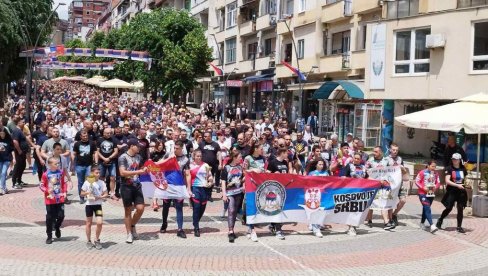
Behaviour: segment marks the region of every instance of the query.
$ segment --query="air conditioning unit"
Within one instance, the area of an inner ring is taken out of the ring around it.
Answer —
[[[276,16],[272,16],[271,18],[270,16],[270,23],[268,23],[272,26],[275,26],[277,23]]]
[[[433,49],[437,48],[441,48],[445,47],[446,41],[445,36],[442,34],[432,34],[426,36],[426,48]]]
[[[270,61],[269,64],[269,68],[275,68],[276,66],[275,65],[275,61]]]

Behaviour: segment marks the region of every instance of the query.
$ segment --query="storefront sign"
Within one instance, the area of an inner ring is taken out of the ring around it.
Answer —
[[[226,84],[228,88],[229,87],[242,87],[243,85],[243,81],[241,80],[227,80]]]
[[[385,89],[385,81],[386,51],[386,24],[371,24],[371,45],[370,68],[370,89]]]

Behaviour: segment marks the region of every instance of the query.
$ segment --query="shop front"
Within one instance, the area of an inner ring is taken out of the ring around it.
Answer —
[[[274,74],[265,74],[263,75],[251,76],[244,79],[244,82],[249,85],[250,96],[251,100],[249,109],[250,113],[252,119],[257,119],[261,118],[266,111],[274,110],[273,103],[273,80]]]

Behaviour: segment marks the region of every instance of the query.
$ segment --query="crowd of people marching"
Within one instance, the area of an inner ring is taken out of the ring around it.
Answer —
[[[384,166],[400,166],[405,174],[398,145],[392,143],[386,155],[380,146],[375,147],[371,156],[364,151],[364,142],[349,133],[345,141],[339,141],[336,134],[326,137],[317,137],[314,132],[317,120],[314,115],[297,123],[275,116],[273,112],[257,120],[249,120],[247,108],[244,104],[233,113],[229,111],[233,120],[221,121],[223,109],[216,103],[202,104],[200,114],[193,114],[183,105],[147,100],[138,101],[124,96],[115,95],[77,83],[41,81],[28,126],[24,96],[11,96],[4,109],[0,109],[0,194],[8,193],[7,180],[11,168],[11,188],[20,190],[26,185],[22,178],[26,166],[31,166],[38,179],[45,198],[47,245],[53,242],[52,232],[59,239],[64,215],[64,204],[78,202],[85,205],[86,217],[87,247],[101,249],[100,238],[103,221],[102,203],[106,200],[121,200],[125,211],[124,219],[128,244],[138,238],[136,226],[145,209],[139,176],[148,170],[142,165],[149,159],[159,164],[176,157],[189,193],[193,220],[193,235],[200,237],[200,221],[205,212],[208,201],[213,201],[215,191],[223,199],[222,216],[228,218],[228,242],[235,241],[234,225],[245,201],[244,176],[247,172],[284,173],[317,176],[335,176],[357,178],[368,178],[368,169]],[[442,201],[446,208],[434,225],[431,214],[432,194],[439,188],[440,180],[436,170],[436,161],[431,161],[416,177],[418,196],[422,206],[421,228],[433,232],[440,228],[446,216],[457,206],[457,231],[462,232],[463,209],[467,201],[464,185],[466,170],[462,163],[467,159],[463,150],[450,138],[447,150],[450,157],[446,161],[446,193]],[[155,211],[162,209],[161,233],[165,233],[168,226],[167,219],[171,205],[176,209],[177,237],[186,238],[183,222],[184,198],[153,200],[151,208]],[[398,214],[405,203],[405,189],[401,188],[398,196],[400,200],[396,208],[381,212],[385,229],[389,230],[398,226]],[[278,239],[285,239],[280,223],[266,226]],[[253,241],[259,241],[253,224],[248,224],[248,237]],[[309,225],[314,236],[322,237],[323,225]],[[364,224],[372,228],[373,211],[370,210]],[[96,220],[95,238],[90,234],[94,215]],[[77,192],[68,199],[69,186],[77,188]],[[356,235],[356,226],[349,226],[348,235]],[[77,175],[77,184],[70,178]]]

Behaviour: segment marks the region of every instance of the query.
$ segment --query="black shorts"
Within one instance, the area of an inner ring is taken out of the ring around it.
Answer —
[[[93,217],[94,214],[97,217],[103,217],[102,205],[86,205],[85,208],[86,217]]]
[[[466,208],[468,199],[467,195],[466,190],[456,189],[458,188],[454,188],[452,189],[447,189],[445,194],[442,199],[441,202],[446,208],[453,208],[456,203],[458,207]]]
[[[130,207],[134,205],[144,204],[144,198],[141,185],[134,186],[122,185],[120,189],[120,192],[124,207]]]

